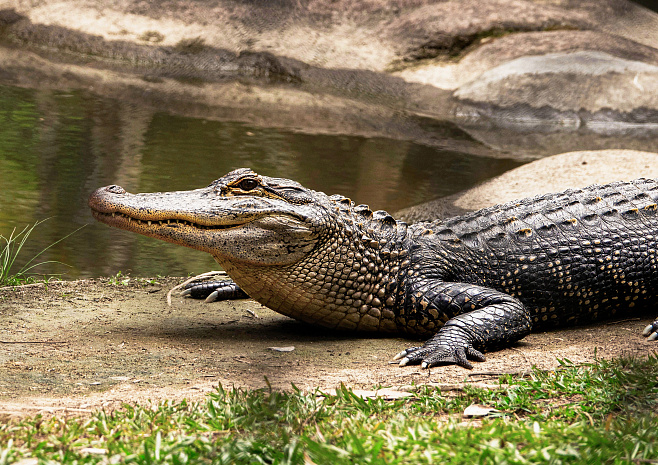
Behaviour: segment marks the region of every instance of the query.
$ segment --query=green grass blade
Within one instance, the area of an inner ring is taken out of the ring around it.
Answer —
[[[61,262],[52,260],[36,263],[33,262],[40,256],[48,250],[84,227],[86,224],[47,246],[25,263],[18,272],[12,273],[11,271],[17,258],[26,242],[35,228],[48,220],[46,219],[37,221],[31,226],[25,226],[18,234],[15,227],[7,238],[1,235],[0,238],[4,243],[0,255],[0,285],[16,285],[25,280],[27,274],[33,269],[38,266],[52,263],[56,263],[68,266]]]
[[[86,226],[86,223],[75,230],[63,237],[52,243],[43,249],[28,261],[19,271],[16,275],[23,275],[28,270],[40,265],[47,263],[51,263],[52,261],[38,263],[27,268],[32,262],[48,250],[61,242],[80,230]],[[30,233],[38,224],[40,224],[47,220],[43,220],[37,223],[30,229]]]

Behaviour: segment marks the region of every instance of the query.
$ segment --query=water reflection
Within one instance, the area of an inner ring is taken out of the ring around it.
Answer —
[[[155,112],[148,107],[96,97],[83,91],[67,92],[42,91],[0,86],[0,234],[7,236],[11,230],[47,217],[52,218],[35,230],[23,256],[28,257],[85,223],[91,224],[44,255],[44,259],[70,264],[66,278],[114,274],[119,270],[141,276],[203,272],[216,266],[210,257],[202,253],[106,227],[93,221],[86,204],[89,193],[100,186],[116,183],[133,192],[183,190],[203,186],[236,167],[250,167],[263,174],[292,178],[311,188],[329,193],[340,193],[376,209],[396,210],[464,189],[516,166],[520,163],[502,158],[492,159],[430,148],[409,142],[377,138],[302,134],[289,131],[252,127],[237,123],[188,118]],[[63,269],[50,267],[42,271],[53,273]]]

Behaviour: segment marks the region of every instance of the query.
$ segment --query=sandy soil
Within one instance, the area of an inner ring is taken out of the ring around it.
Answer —
[[[610,357],[622,354],[645,355],[657,348],[640,335],[640,330],[652,320],[648,317],[605,323],[594,326],[531,335],[514,348],[488,354],[488,359],[470,371],[452,366],[421,370],[417,367],[400,367],[388,363],[394,354],[416,342],[400,338],[385,338],[333,332],[308,326],[277,314],[250,300],[209,304],[175,296],[170,307],[166,303],[166,292],[181,279],[165,278],[153,284],[133,278],[126,285],[113,283],[106,279],[65,282],[0,289],[0,415],[21,415],[42,412],[66,412],[70,414],[83,414],[97,408],[115,408],[126,402],[156,402],[166,399],[199,400],[217,385],[257,388],[266,387],[266,378],[274,388],[289,389],[292,383],[303,389],[331,389],[342,383],[357,389],[378,386],[400,387],[424,383],[451,384],[469,382],[489,382],[501,373],[528,371],[533,365],[546,369],[557,367],[557,358],[566,358],[576,363],[592,361],[596,357]],[[291,348],[295,350],[282,353],[271,348]]]

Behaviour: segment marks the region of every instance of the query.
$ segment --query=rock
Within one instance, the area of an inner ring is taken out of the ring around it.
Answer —
[[[164,83],[158,90],[195,99],[203,105],[219,101],[213,93],[238,95],[220,99],[223,107],[239,114],[273,114],[259,119],[266,125],[285,126],[300,130],[317,131],[317,123],[280,122],[291,111],[276,106],[294,106],[294,111],[324,113],[324,121],[340,120],[339,111],[358,113],[367,106],[366,126],[383,135],[391,125],[412,128],[400,137],[414,139],[415,121],[418,117],[473,126],[506,126],[516,131],[526,129],[561,132],[588,131],[600,134],[645,133],[658,131],[658,73],[658,14],[626,0],[539,1],[527,0],[451,0],[381,0],[362,2],[343,0],[314,0],[310,2],[236,2],[229,0],[209,2],[118,0],[91,2],[83,0],[64,0],[56,2],[22,2],[13,10],[0,10],[0,39],[12,49],[0,52],[0,71],[10,79],[24,79],[24,62],[12,70],[1,56],[17,49],[50,61],[80,65],[65,72],[67,76],[85,76],[91,68],[117,72],[104,81],[106,89],[130,73],[144,80],[143,87]],[[198,83],[212,83],[199,92]],[[320,130],[336,132],[325,123]],[[243,91],[235,82],[249,86]]]
[[[507,172],[502,175],[464,192],[399,211],[394,217],[409,222],[428,221],[507,202],[512,200],[596,184],[603,184],[620,180],[630,180],[641,177],[658,178],[658,153],[645,152],[629,150],[600,150],[563,153],[532,162]]]
[[[573,52],[564,52],[520,57],[497,66],[483,73],[476,79],[458,89],[454,96],[474,108],[469,116],[486,116],[503,120],[505,125],[520,124],[527,126],[543,125],[553,130],[568,128],[574,130],[586,125],[595,131],[606,133],[622,130],[628,125],[646,125],[649,130],[658,130],[658,68],[656,64],[620,58],[601,51],[582,50]],[[464,115],[470,112],[462,107],[459,111]]]
[[[494,408],[479,404],[471,404],[464,410],[463,415],[465,417],[482,417],[494,414],[500,412]]]
[[[545,2],[534,2],[522,0],[491,0],[484,2],[461,0],[463,1],[434,2],[408,10],[384,28],[382,36],[390,40],[392,37],[398,59],[409,62],[434,58],[456,58],[475,48],[484,41],[504,35],[527,31],[538,31],[555,28],[590,29],[597,27],[580,8],[566,8],[561,5],[552,5]],[[601,6],[592,6],[592,11],[600,10]]]
[[[525,56],[535,56],[553,53],[570,53],[581,50],[600,51],[620,58],[656,64],[658,63],[658,50],[638,43],[628,39],[593,30],[558,30],[548,31],[522,32],[510,34],[480,42],[479,46],[472,49],[457,62],[431,62],[415,67],[411,67],[397,73],[409,81],[418,82],[446,89],[454,90],[472,81],[485,72],[503,63]]]

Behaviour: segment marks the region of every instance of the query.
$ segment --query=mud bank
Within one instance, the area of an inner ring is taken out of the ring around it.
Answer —
[[[137,279],[122,284],[108,279],[62,282],[0,289],[0,413],[22,414],[68,409],[73,413],[99,407],[118,407],[124,402],[173,399],[200,399],[217,385],[257,388],[267,387],[267,381],[276,389],[290,389],[292,384],[306,390],[335,388],[341,383],[356,388],[371,388],[376,385],[397,387],[427,383],[452,384],[456,383],[489,382],[501,373],[524,373],[534,366],[550,370],[558,365],[558,358],[578,363],[590,362],[596,357],[627,355],[643,356],[656,349],[639,332],[652,320],[649,316],[591,326],[531,335],[511,349],[487,354],[487,361],[476,365],[472,371],[452,366],[423,369],[388,364],[393,354],[417,341],[394,337],[385,338],[335,332],[311,327],[277,314],[250,300],[209,304],[175,296],[170,307],[166,303],[166,293],[179,279],[165,278],[153,282]]]

